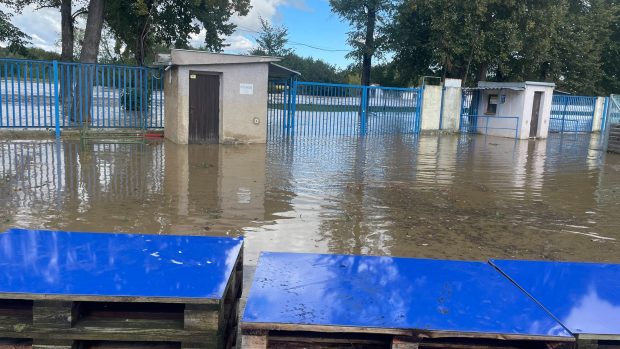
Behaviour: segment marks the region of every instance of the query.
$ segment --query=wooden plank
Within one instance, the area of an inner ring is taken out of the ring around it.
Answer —
[[[411,337],[394,336],[395,337],[392,337],[390,349],[418,349],[420,344],[419,339]]]
[[[77,322],[78,314],[78,306],[75,302],[67,301],[44,301],[38,300],[33,302],[33,326],[44,328],[53,328],[57,329],[66,328],[70,328]]]
[[[61,340],[56,339],[56,340],[41,338],[35,338],[32,345],[32,349],[74,349],[78,348],[76,342],[72,340],[61,339]]]
[[[220,299],[202,298],[167,297],[137,297],[115,296],[95,296],[73,295],[56,295],[42,294],[20,293],[4,293],[0,292],[0,299],[23,300],[67,301],[102,302],[124,302],[147,303],[166,303],[199,304],[220,304]]]
[[[577,349],[598,349],[598,340],[586,339],[582,339],[580,338],[577,342]]]
[[[242,335],[241,342],[241,349],[267,349],[268,339],[266,331],[263,335],[257,333],[252,335],[246,334]]]
[[[220,316],[220,310],[219,306],[216,307],[207,305],[186,304],[184,312],[184,329],[198,331],[214,331],[219,332]]]

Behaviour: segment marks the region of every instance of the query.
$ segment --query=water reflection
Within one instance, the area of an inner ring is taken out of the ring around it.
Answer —
[[[147,235],[131,235],[75,234],[53,231],[12,230],[0,236],[0,244],[4,253],[0,255],[0,292],[90,295],[104,294],[114,296],[179,297],[198,297],[219,298],[223,296],[230,272],[234,269],[241,243],[238,239],[200,239],[184,236],[166,237]]]
[[[266,254],[262,255],[244,315],[244,321],[278,323],[394,328],[437,329],[467,332],[485,332],[489,333],[570,336],[557,322],[487,264],[483,262],[458,262],[446,263],[438,260],[408,259],[385,257],[373,257],[361,258],[357,256],[302,254]]]
[[[620,297],[617,291],[620,286],[620,265],[589,263],[572,263],[529,261],[495,260],[494,264],[514,280],[542,304],[573,333],[608,334],[620,334]]]
[[[589,135],[552,135],[549,139],[532,142],[490,137],[466,136],[404,136],[390,137],[303,139],[265,145],[222,146],[214,145],[181,146],[166,142],[128,144],[98,143],[84,145],[70,141],[0,142],[0,228],[16,227],[93,231],[126,231],[150,234],[246,235],[246,262],[254,264],[259,251],[325,252],[472,259],[510,257],[618,261],[617,242],[620,238],[616,223],[620,220],[620,157],[593,150],[597,140]]]

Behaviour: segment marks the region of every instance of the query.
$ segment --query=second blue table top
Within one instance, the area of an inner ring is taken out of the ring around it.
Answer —
[[[567,331],[524,293],[487,263],[365,256],[276,253],[263,253],[260,257],[243,318],[243,323],[250,325],[254,323],[360,327],[486,333],[520,336],[572,337]]]
[[[611,264],[533,261],[499,260],[490,260],[494,265],[533,297],[574,334],[605,335],[620,335],[620,264]]]
[[[180,301],[191,299],[221,299],[242,247],[243,239],[235,238],[89,233],[13,229],[0,235],[0,294],[101,296],[106,297],[121,297],[168,298]]]

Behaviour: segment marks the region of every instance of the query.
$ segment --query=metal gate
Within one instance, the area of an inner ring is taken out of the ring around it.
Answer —
[[[269,85],[268,116],[268,135],[270,139],[286,136],[297,136],[301,137],[355,135],[418,133],[420,128],[420,119],[422,88],[401,88],[336,84],[311,82],[300,82],[292,80],[271,81]]]
[[[85,126],[95,128],[163,128],[163,70],[144,67],[34,60],[14,59],[2,58],[0,62],[0,128],[81,128]]]
[[[569,133],[588,133],[592,131],[597,97],[581,96],[553,95],[549,129],[550,132]]]
[[[463,89],[462,92],[461,108],[460,117],[460,126],[459,128],[461,133],[477,133],[478,106],[479,104],[480,90],[472,89]]]

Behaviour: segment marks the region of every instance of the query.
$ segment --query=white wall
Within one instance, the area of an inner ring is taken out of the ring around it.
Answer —
[[[461,103],[462,95],[461,80],[457,79],[446,79],[443,92],[443,109],[441,117],[442,119],[442,130],[457,132],[460,126],[460,121]]]
[[[520,129],[522,120],[522,114],[524,103],[524,91],[518,91],[505,89],[501,90],[482,90],[478,108],[478,115],[480,116],[477,121],[478,131],[480,133],[496,136],[514,138],[516,133],[515,129]],[[505,102],[498,101],[497,111],[494,115],[486,113],[488,104],[488,95],[498,95],[499,100],[501,95],[505,95]],[[515,119],[506,117],[514,117]]]
[[[482,90],[478,108],[478,132],[490,135],[515,138],[515,125],[517,128],[517,138],[522,139],[529,139],[530,126],[533,103],[535,92],[542,92],[538,127],[537,134],[537,138],[546,138],[548,134],[549,125],[553,92],[553,86],[530,84],[525,84],[525,90],[510,90],[506,89],[488,90]],[[499,99],[502,94],[506,95],[506,99],[504,103],[499,102],[495,115],[485,116],[488,102],[488,95],[497,94]],[[503,119],[498,117],[518,117],[518,120],[514,119]],[[488,127],[493,129],[484,129],[488,121]]]
[[[596,102],[593,120],[593,124],[592,131],[595,132],[600,132],[601,130],[603,113],[604,111],[605,97],[598,97]]]
[[[525,101],[523,113],[523,121],[519,133],[520,139],[525,139],[529,138],[531,117],[534,97],[535,92],[539,91],[543,93],[541,100],[538,129],[537,132],[537,138],[547,138],[549,126],[553,92],[554,88],[549,86],[529,85],[528,83],[525,93]]]
[[[421,130],[438,130],[440,123],[440,115],[442,92],[442,86],[427,85],[424,87],[421,120]]]

